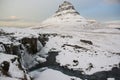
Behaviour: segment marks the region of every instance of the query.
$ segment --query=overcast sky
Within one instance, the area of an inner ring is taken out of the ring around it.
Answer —
[[[60,4],[65,0],[0,0],[0,21],[4,21],[2,22],[8,21],[6,22],[13,21],[11,22],[15,21],[19,21],[34,22],[39,22],[46,19],[47,18],[53,14],[58,8],[59,4]],[[66,0],[69,1],[73,4],[76,9],[81,15],[82,16],[86,18],[95,19],[99,21],[107,21],[116,20],[120,20],[120,0]]]

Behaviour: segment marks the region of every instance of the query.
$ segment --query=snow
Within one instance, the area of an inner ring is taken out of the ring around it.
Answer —
[[[0,77],[0,80],[21,80],[19,79],[7,77]]]
[[[86,26],[88,23],[86,19],[85,19],[81,16],[77,15],[75,16],[71,14],[66,14],[68,15],[57,17],[52,17],[46,20],[41,23],[41,26],[47,28],[45,27],[52,28],[50,27],[55,28],[64,29],[62,30],[67,29],[69,29],[69,27],[67,28],[63,26],[70,26],[72,28],[74,25],[75,27],[75,24],[80,27],[83,28],[85,24]],[[77,21],[81,21],[82,22],[77,22]]]
[[[31,77],[35,80],[69,80],[73,79],[78,80],[82,80],[76,77],[73,77],[66,75],[59,71],[51,69],[47,68],[49,69],[43,70],[45,71],[40,71],[38,70],[30,73]]]
[[[109,33],[114,34],[120,34],[120,30],[116,29],[108,28],[104,29],[106,28],[102,29],[93,30],[93,32],[102,33],[100,34],[104,33],[108,34],[106,33],[111,34]]]
[[[116,80],[113,78],[109,78],[106,80]]]
[[[18,38],[18,40],[24,37],[28,37],[29,38],[34,37],[38,37],[40,35],[36,34],[38,33],[29,28],[16,28],[10,27],[12,28],[6,27],[0,27],[0,30],[1,28],[4,32],[9,33],[14,33],[12,35],[17,38]]]
[[[112,28],[120,28],[120,21],[119,20],[117,21],[109,21],[105,22],[106,26]]]
[[[12,43],[10,39],[12,39],[10,37],[2,36],[0,36],[0,42],[5,43],[3,44],[8,44]]]
[[[36,60],[37,61],[41,63],[46,62],[46,59],[41,57],[37,57]]]
[[[42,48],[41,53],[41,54],[45,54],[50,50],[54,48],[61,53],[56,57],[56,61],[62,66],[64,66],[69,64],[68,68],[70,68],[77,69],[77,70],[81,69],[87,74],[92,74],[99,71],[107,71],[113,69],[111,68],[116,66],[115,65],[119,63],[120,59],[120,55],[119,57],[117,54],[112,54],[114,53],[118,53],[119,55],[120,49],[119,50],[120,45],[119,42],[120,38],[120,35],[116,34],[105,34],[95,33],[95,34],[91,32],[86,33],[84,32],[77,32],[69,33],[69,32],[64,35],[67,35],[72,36],[72,38],[68,37],[62,38],[61,35],[57,34],[59,35],[55,37],[49,37],[49,41],[47,42],[45,47]],[[74,49],[74,48],[70,46],[65,46],[63,49],[62,47],[64,44],[77,45],[88,49],[88,51],[87,51],[80,49]],[[89,40],[93,42],[93,45],[90,45],[80,42],[81,38],[83,40]],[[90,67],[89,66],[90,63],[92,63],[94,68],[93,68],[90,70],[85,70]],[[74,61],[72,60],[78,60],[79,64],[77,66],[73,66],[76,64],[72,62]],[[65,33],[60,33],[63,34]]]
[[[23,78],[24,76],[24,72],[17,67],[19,66],[14,66],[19,64],[17,64],[13,65],[11,62],[10,65],[9,74],[14,78]]]
[[[18,56],[14,55],[11,55],[3,53],[0,53],[0,65],[3,61],[7,61],[10,62],[12,58],[13,59],[17,57]]]
[[[115,55],[111,55],[103,52],[99,53],[98,53],[97,57],[95,54],[91,53],[84,53],[86,52],[75,54],[77,53],[66,52],[65,53],[61,53],[57,56],[57,60],[60,64],[61,62],[61,66],[64,66],[68,64],[70,65],[68,66],[69,68],[78,69],[78,70],[81,69],[87,74],[92,74],[99,71],[105,71],[103,70],[107,71],[112,69],[111,68],[115,65],[113,64],[118,64],[120,59],[120,57],[119,57]],[[93,68],[90,70],[86,70],[89,66],[90,62],[91,63],[93,64]],[[75,62],[74,64],[73,60],[76,60],[80,63],[76,66],[74,66]],[[109,67],[109,65],[112,65],[112,67]],[[111,57],[106,57],[109,56]]]

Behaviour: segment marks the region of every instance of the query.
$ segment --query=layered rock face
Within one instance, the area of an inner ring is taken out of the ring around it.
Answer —
[[[59,7],[55,14],[56,18],[58,16],[60,16],[68,14],[79,15],[79,14],[75,9],[74,7],[70,2],[64,1],[63,4],[59,5]]]

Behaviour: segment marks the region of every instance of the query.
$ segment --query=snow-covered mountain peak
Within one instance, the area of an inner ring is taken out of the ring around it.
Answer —
[[[73,5],[69,2],[68,1],[64,1],[61,5],[59,5],[58,9],[52,16],[41,23],[41,27],[48,28],[52,27],[53,28],[63,29],[64,28],[68,29],[68,26],[70,30],[71,28],[69,27],[73,27],[76,26],[82,27],[88,24],[88,23],[87,19],[86,19],[79,14],[75,9]],[[39,26],[38,28],[40,28]]]
[[[78,31],[83,30],[96,28],[97,26],[97,28],[101,25],[95,20],[90,20],[83,17],[78,13],[80,12],[77,12],[72,4],[73,3],[67,2],[69,1],[65,1],[60,5],[59,5],[58,9],[53,15],[42,22],[40,26],[35,27],[33,27],[38,29],[42,28],[49,29],[49,28],[56,31],[56,30],[59,31]]]
[[[60,6],[59,4],[59,7],[57,11],[56,12],[55,16],[60,16],[68,14],[79,15],[79,14],[75,9],[73,5],[69,2],[68,1],[64,1]]]

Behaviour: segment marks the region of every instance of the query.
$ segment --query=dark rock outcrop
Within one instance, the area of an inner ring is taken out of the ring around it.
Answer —
[[[21,40],[20,41],[25,47],[27,49],[28,53],[32,54],[36,54],[37,50],[37,44],[38,46],[37,41],[39,39],[35,38],[28,38],[26,37]]]
[[[5,53],[10,54],[18,55],[20,47],[20,45],[15,45],[12,43],[10,44],[3,44],[5,49]]]
[[[25,47],[27,49],[27,51],[29,54],[36,54],[39,51],[37,47],[38,46],[38,38],[26,38],[26,37],[21,39],[21,40],[19,40],[19,42],[17,42],[17,44],[15,44],[15,42],[12,43],[5,44],[6,43],[0,42],[0,44],[2,45],[2,48],[4,48],[5,49],[5,53],[9,54],[20,55],[21,54],[21,50],[24,50],[23,48]],[[25,46],[23,47],[23,46]],[[3,52],[3,51],[2,52]]]

